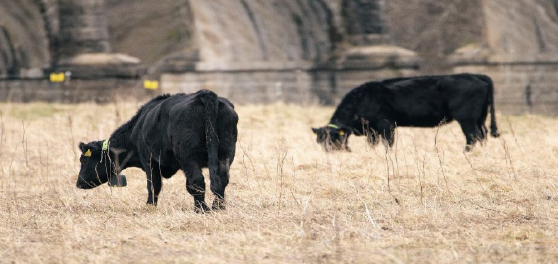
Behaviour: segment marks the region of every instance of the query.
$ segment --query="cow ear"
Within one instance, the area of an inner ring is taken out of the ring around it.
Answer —
[[[85,152],[86,144],[85,144],[82,142],[80,142],[78,146],[81,151],[84,152]]]
[[[312,128],[312,130],[314,134],[318,134],[318,133],[320,129],[316,128]]]
[[[346,134],[347,135],[353,134],[352,133],[352,129],[350,127],[344,126],[339,130],[340,135],[342,136]]]

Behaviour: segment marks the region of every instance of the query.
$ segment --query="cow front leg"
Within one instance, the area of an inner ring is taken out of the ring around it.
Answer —
[[[365,130],[364,135],[366,136],[367,142],[371,148],[377,145],[378,143],[378,136],[379,136],[377,131],[371,128],[367,130]]]
[[[183,169],[186,175],[186,188],[188,192],[192,195],[194,199],[195,211],[198,213],[203,213],[211,210],[206,204],[205,201],[205,183],[203,175],[201,169],[199,165],[195,163],[189,163]]]
[[[377,126],[380,134],[390,148],[393,146],[395,139],[395,134],[394,136],[395,130],[395,126],[390,123],[388,122],[390,121],[383,121]]]
[[[158,202],[158,197],[162,188],[162,179],[160,173],[159,173],[157,168],[149,168],[146,170],[147,182],[147,187],[148,195],[147,204],[156,206]]]
[[[218,172],[216,176],[211,175],[210,179],[211,181],[211,187],[210,185],[211,190],[215,196],[212,206],[212,210],[223,210],[226,208],[225,201],[225,189],[228,184],[229,180],[230,159],[219,160],[219,168]]]

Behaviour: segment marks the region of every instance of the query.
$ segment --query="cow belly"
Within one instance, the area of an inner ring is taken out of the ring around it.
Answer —
[[[429,116],[411,116],[396,118],[395,121],[397,126],[403,126],[424,127],[434,127],[442,123],[447,123],[453,120],[453,119],[444,115],[431,115]]]

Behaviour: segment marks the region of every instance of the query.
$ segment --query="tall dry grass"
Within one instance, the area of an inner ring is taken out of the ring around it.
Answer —
[[[102,106],[91,104],[65,105],[29,104],[0,104],[0,263],[79,263],[94,262],[155,263],[184,262],[230,263],[472,263],[488,262],[558,263],[558,119],[537,116],[497,116],[502,138],[490,138],[484,147],[478,146],[470,153],[463,153],[465,141],[458,125],[454,123],[436,129],[398,128],[395,147],[387,151],[382,145],[369,147],[363,138],[350,137],[351,153],[324,153],[316,143],[310,127],[325,125],[334,109],[277,104],[264,106],[239,106],[240,124],[236,158],[231,170],[231,181],[227,189],[228,209],[222,212],[199,215],[194,213],[193,200],[185,189],[185,180],[182,171],[164,183],[159,206],[154,208],[145,205],[147,196],[145,174],[138,169],[125,170],[129,185],[125,188],[110,188],[106,185],[87,192],[74,187],[79,165],[77,142],[106,138],[112,130],[135,113],[139,103],[118,103]]]

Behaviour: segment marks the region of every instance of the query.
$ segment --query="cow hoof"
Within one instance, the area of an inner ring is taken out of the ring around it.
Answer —
[[[204,203],[206,202],[200,202],[202,203],[196,202],[195,206],[195,212],[199,214],[203,214],[211,211],[211,209]]]
[[[464,150],[466,152],[470,152],[472,150],[472,146],[468,145],[467,145]]]
[[[211,212],[210,208],[208,207],[204,208],[206,209],[197,207],[195,209],[195,213],[199,214],[203,214]]]
[[[224,210],[226,209],[225,202],[223,200],[215,199],[213,202],[212,206],[212,210]]]
[[[146,203],[148,205],[150,205],[156,207],[157,205],[157,201],[153,201],[153,199],[148,199]]]

